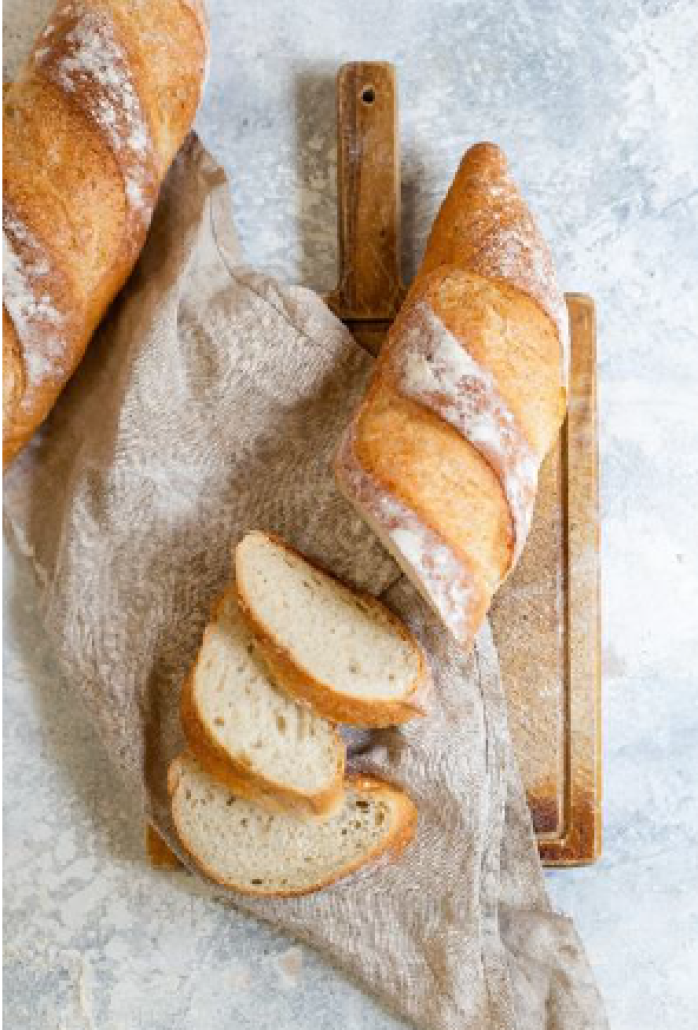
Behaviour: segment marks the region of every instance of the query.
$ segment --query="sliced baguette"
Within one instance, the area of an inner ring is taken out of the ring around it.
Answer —
[[[255,642],[239,612],[234,591],[230,588],[217,604],[213,620],[206,629],[197,660],[182,692],[181,722],[190,749],[208,771],[238,795],[248,798],[273,811],[292,811],[299,817],[327,817],[342,804],[345,746],[337,730],[328,721],[275,688],[265,664],[257,656]]]
[[[168,781],[174,824],[183,847],[203,874],[221,885],[249,895],[284,897],[309,893],[328,886],[382,856],[397,856],[413,837],[417,818],[415,806],[404,792],[380,780],[367,776],[347,777],[343,806],[333,818],[322,822],[302,821],[289,814],[272,814],[246,800],[238,798],[205,771],[192,755],[186,754],[176,758],[169,768]]]
[[[351,590],[272,535],[257,531],[247,534],[235,550],[236,587],[241,610],[246,617],[273,677],[288,693],[306,702],[329,720],[365,727],[381,727],[399,724],[424,713],[423,699],[430,682],[428,664],[418,643],[394,614],[372,596]]]

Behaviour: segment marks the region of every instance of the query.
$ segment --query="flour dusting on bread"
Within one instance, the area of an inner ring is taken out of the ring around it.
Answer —
[[[207,50],[207,29],[203,2],[188,0],[59,0],[29,57],[5,93],[3,143],[5,254],[3,464],[10,463],[50,412],[62,388],[80,361],[97,325],[129,275],[142,248],[163,177],[191,127],[202,88]]]
[[[531,297],[547,315],[556,327],[560,348],[560,375],[562,385],[567,386],[569,359],[569,320],[565,300],[558,284],[551,252],[508,169],[506,155],[493,143],[480,143],[466,152],[452,186],[437,216],[425,253],[423,272],[431,271],[441,265],[450,263],[488,278],[503,280]]]
[[[335,463],[337,483],[344,494],[358,509],[398,563],[456,638],[465,638],[476,621],[481,599],[474,577],[460,556],[412,510],[385,487],[362,466],[355,453],[355,431],[352,425],[343,436]]]
[[[498,477],[508,503],[514,528],[515,544],[513,562],[520,556],[530,527],[537,487],[538,460],[500,394],[493,376],[469,354],[465,344],[452,334],[428,305],[419,302],[409,314],[407,325],[399,347],[392,350],[389,358],[395,372],[399,392],[423,405],[457,429],[490,465]]]
[[[561,373],[563,384],[567,383],[569,359],[569,322],[566,304],[558,284],[551,253],[530,211],[524,202],[516,184],[509,174],[505,157],[500,149],[491,144],[484,144],[491,153],[497,151],[498,162],[489,162],[486,173],[478,178],[478,187],[482,204],[486,205],[490,226],[484,245],[480,248],[474,268],[480,274],[501,278],[516,286],[536,300],[556,325],[561,347]]]
[[[37,384],[60,371],[64,364],[64,337],[62,331],[65,316],[56,308],[51,292],[49,278],[52,270],[50,258],[42,244],[10,210],[6,203],[3,215],[3,300],[23,348],[23,363],[29,386]]]
[[[552,320],[557,328],[561,349],[561,382],[567,384],[569,372],[569,320],[565,299],[558,286],[551,257],[547,249],[539,245],[538,230],[530,215],[530,223],[517,226],[501,226],[496,237],[496,244],[489,255],[493,265],[493,273],[520,288],[536,300]]]
[[[567,329],[563,298],[557,286],[550,252],[507,169],[506,157],[499,147],[485,142],[468,150],[434,224],[421,267],[378,360],[368,392],[340,446],[336,467],[338,483],[461,645],[470,644],[495,593],[521,556],[531,525],[540,463],[553,443],[564,414],[565,348]]]
[[[489,196],[493,201],[491,213],[495,230],[488,239],[488,246],[479,258],[490,263],[490,274],[498,276],[520,288],[536,300],[556,325],[561,347],[561,377],[563,384],[567,385],[569,370],[569,319],[564,296],[559,287],[551,253],[541,234],[533,216],[522,201],[518,188],[506,172],[501,181],[485,178],[482,184],[484,197]]]
[[[124,175],[125,194],[131,212],[143,221],[149,220],[156,196],[154,154],[147,122],[132,75],[127,53],[117,39],[110,19],[98,11],[78,3],[62,7],[60,14],[76,20],[63,37],[59,48],[52,39],[52,46],[35,51],[34,60],[66,92],[76,95],[104,134],[121,165]],[[44,34],[53,35],[55,29],[50,24]]]

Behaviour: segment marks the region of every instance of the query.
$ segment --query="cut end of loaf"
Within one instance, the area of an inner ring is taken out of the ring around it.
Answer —
[[[196,664],[183,689],[181,711],[183,729],[191,750],[207,770],[236,792],[274,811],[292,810],[306,817],[328,817],[341,804],[345,749],[337,730],[326,720],[278,690],[257,653],[256,643],[239,613],[234,591],[228,590],[216,607],[214,621],[207,627]]]
[[[422,713],[421,700],[429,679],[427,662],[419,645],[396,616],[372,597],[353,591],[273,536],[259,531],[247,534],[235,551],[236,584],[241,607],[259,644],[260,650],[276,681],[291,694],[307,702],[329,719],[364,726],[384,726],[398,723]]]
[[[388,853],[399,854],[412,837],[416,826],[416,809],[407,795],[386,783],[370,777],[351,777],[347,779],[344,805],[336,816],[322,823],[306,823],[288,815],[274,815],[236,796],[209,775],[191,755],[182,755],[171,764],[168,777],[174,823],[183,846],[194,862],[208,877],[223,886],[246,894],[262,896],[290,896],[308,893],[329,885]]]

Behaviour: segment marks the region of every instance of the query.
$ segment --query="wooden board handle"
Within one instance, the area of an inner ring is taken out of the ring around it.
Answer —
[[[339,285],[329,299],[331,306],[344,321],[394,318],[404,295],[400,274],[400,183],[396,77],[394,65],[384,62],[351,62],[338,69],[337,84],[339,258]]]

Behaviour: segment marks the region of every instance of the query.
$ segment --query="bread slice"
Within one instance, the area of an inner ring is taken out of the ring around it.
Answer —
[[[274,679],[292,695],[312,705],[315,710],[331,720],[366,727],[380,727],[399,724],[424,713],[423,698],[430,681],[427,663],[421,648],[399,619],[375,598],[352,590],[315,566],[275,536],[257,531],[247,534],[235,549],[236,584],[241,610],[247,618]]]
[[[300,817],[327,817],[342,804],[345,745],[334,726],[317,714],[275,688],[265,664],[257,657],[255,641],[239,612],[233,588],[228,590],[217,604],[213,621],[206,629],[197,660],[182,692],[181,721],[190,748],[204,767],[237,794],[247,797],[274,811],[292,810]]]
[[[183,847],[195,863],[209,878],[224,886],[254,896],[290,896],[313,892],[342,878],[382,856],[396,857],[413,837],[417,819],[415,806],[404,792],[376,778],[361,776],[347,778],[343,806],[335,816],[324,822],[298,820],[290,814],[272,814],[246,800],[238,798],[204,770],[193,756],[186,754],[176,758],[169,768],[168,784],[175,827]]]

